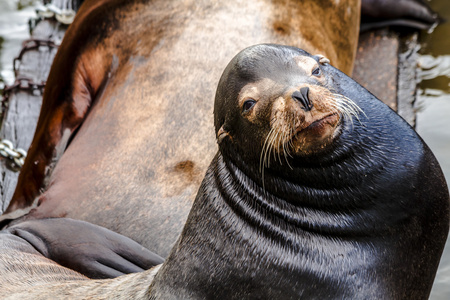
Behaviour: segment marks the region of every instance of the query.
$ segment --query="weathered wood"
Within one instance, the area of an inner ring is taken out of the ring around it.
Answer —
[[[411,126],[415,127],[415,118],[414,103],[416,99],[417,81],[417,63],[419,56],[418,51],[420,47],[417,33],[396,33],[387,29],[383,29],[365,33],[360,36],[353,78],[386,104],[399,113]]]
[[[42,94],[38,91],[31,92],[18,89],[11,91],[9,99],[8,108],[5,115],[0,133],[0,138],[4,138],[10,140],[14,146],[27,150],[29,148],[35,129],[42,101]],[[40,46],[40,47],[26,51],[23,55],[21,60],[16,63],[17,76],[25,76],[31,79],[36,83],[40,83],[46,81],[50,68],[52,62],[58,48],[46,46]],[[0,191],[1,195],[0,204],[0,214],[5,210],[13,194],[18,178],[18,173],[10,168],[9,162],[5,159],[1,157],[0,170]],[[33,31],[31,38],[45,40],[52,40],[55,44],[59,45],[67,27],[52,20],[44,20],[39,22]]]
[[[416,119],[416,112],[414,107],[417,96],[417,88],[418,78],[417,63],[419,59],[419,52],[420,46],[418,42],[418,34],[415,33],[404,38],[400,48],[398,71],[399,71],[397,96],[398,94],[398,112],[411,126],[415,127]]]
[[[397,109],[397,96],[396,92],[397,88],[398,68],[398,59],[399,39],[397,35],[386,29],[361,34],[359,42],[353,77],[356,81],[362,85],[378,98],[395,110]]]

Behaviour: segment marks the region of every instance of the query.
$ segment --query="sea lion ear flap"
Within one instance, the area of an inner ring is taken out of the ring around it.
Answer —
[[[330,64],[330,60],[324,56],[320,54],[314,56],[320,64],[324,65],[329,64]]]
[[[231,137],[229,133],[229,132],[224,129],[224,125],[223,124],[217,133],[217,138],[218,144],[222,144],[221,143],[227,136]]]

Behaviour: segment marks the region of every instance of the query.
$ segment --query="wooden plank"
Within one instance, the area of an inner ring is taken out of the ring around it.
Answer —
[[[419,56],[418,51],[420,47],[417,33],[398,33],[384,29],[374,31],[361,34],[354,68],[353,78],[390,107],[398,112],[411,126],[415,127],[415,116],[414,103],[416,99],[417,81],[417,69],[416,67]]]
[[[15,90],[10,93],[8,109],[4,118],[0,134],[0,138],[4,138],[10,140],[14,146],[27,150],[31,144],[40,110],[42,99],[42,94],[38,91],[31,92],[20,90]],[[31,79],[36,83],[41,83],[47,79],[51,64],[58,48],[46,46],[41,46],[23,53],[22,60],[16,63],[17,77],[25,76]],[[5,210],[13,194],[18,178],[18,172],[11,169],[10,164],[6,159],[1,158],[0,169],[0,215]],[[36,25],[31,37],[35,39],[46,40],[52,40],[55,44],[59,45],[67,27],[52,20],[43,20]]]
[[[397,109],[397,97],[398,59],[399,39],[397,35],[385,29],[362,33],[360,37],[353,76],[355,80],[367,89],[378,98],[395,110]]]

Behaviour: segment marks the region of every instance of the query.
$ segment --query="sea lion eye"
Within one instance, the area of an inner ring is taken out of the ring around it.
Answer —
[[[321,69],[318,67],[316,68],[312,71],[312,75],[316,76],[320,76],[321,74]]]
[[[243,105],[243,112],[247,112],[248,111],[255,105],[256,101],[252,99],[249,99],[245,101]]]

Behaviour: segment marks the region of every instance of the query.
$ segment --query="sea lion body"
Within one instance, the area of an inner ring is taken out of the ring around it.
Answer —
[[[219,151],[209,167],[181,236],[151,285],[151,299],[223,299],[427,299],[430,291],[449,229],[449,194],[443,174],[433,154],[412,128],[392,110],[351,79],[317,57],[295,48],[275,45],[258,45],[244,50],[233,59],[224,72],[218,86],[215,105],[215,126],[219,139]]]
[[[28,295],[47,296],[69,295],[73,299],[89,297],[124,299],[130,295],[138,299],[300,299],[424,299],[428,297],[448,232],[449,222],[449,194],[442,172],[435,158],[427,146],[409,125],[387,106],[350,78],[330,65],[321,56],[313,56],[297,48],[277,45],[258,45],[243,50],[230,63],[222,75],[216,94],[214,123],[219,144],[219,150],[208,168],[182,233],[171,253],[161,268],[102,281],[89,281],[82,278],[16,289],[16,296]],[[272,157],[270,163],[263,154],[267,149]]]
[[[105,1],[85,1],[68,31],[56,56],[47,82],[42,111],[34,138],[14,196],[3,218],[14,218],[26,214],[25,219],[53,217],[68,217],[98,224],[129,237],[162,256],[166,256],[179,235],[205,172],[216,150],[212,111],[215,86],[222,70],[235,53],[252,44],[267,42],[295,45],[326,56],[337,66],[350,74],[356,49],[360,6],[358,0],[336,1],[199,1]]]

